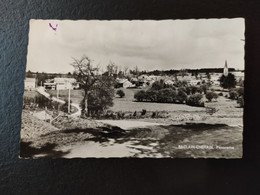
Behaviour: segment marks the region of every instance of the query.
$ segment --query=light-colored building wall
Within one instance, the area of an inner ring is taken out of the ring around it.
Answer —
[[[32,90],[35,90],[36,86],[36,79],[34,78],[26,78],[24,82],[24,86],[25,90],[30,90],[28,91]]]

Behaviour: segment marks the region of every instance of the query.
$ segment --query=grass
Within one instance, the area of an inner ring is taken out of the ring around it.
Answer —
[[[70,90],[71,97],[70,95],[70,97],[72,102],[75,103],[80,104],[80,102],[83,98],[83,90]],[[69,91],[67,90],[59,90],[59,99],[65,100],[64,101],[68,99],[68,97]],[[57,97],[57,91],[55,90],[47,90],[47,93],[51,94],[53,97]]]
[[[24,91],[24,97],[33,98],[38,94],[40,94],[36,91]]]

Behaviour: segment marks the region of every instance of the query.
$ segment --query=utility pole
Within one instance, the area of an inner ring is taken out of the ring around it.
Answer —
[[[59,89],[55,89],[57,90],[57,100],[59,97]]]
[[[70,87],[69,85],[69,89],[68,100],[68,113],[70,113]]]

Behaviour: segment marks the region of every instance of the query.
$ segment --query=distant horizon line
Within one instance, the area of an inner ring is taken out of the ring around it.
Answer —
[[[161,69],[145,70],[139,70],[139,72],[146,72],[161,71],[174,71],[189,70],[203,70],[207,69],[209,70],[216,69],[220,70],[218,69],[224,69],[224,67],[222,68],[191,68],[175,69]],[[73,72],[70,72],[70,71],[66,73],[62,72],[64,73],[60,72],[47,72],[43,71],[39,72],[40,71],[33,71],[30,70],[26,71],[26,73],[30,71],[32,73],[39,73],[54,74],[69,74],[69,73],[73,74]],[[232,67],[228,67],[228,69],[231,69],[235,71],[245,71],[245,69],[234,68]],[[105,70],[103,73],[106,72]]]

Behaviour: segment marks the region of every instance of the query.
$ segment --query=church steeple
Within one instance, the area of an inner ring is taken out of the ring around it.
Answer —
[[[224,71],[223,69],[223,74],[224,76],[228,76],[228,72],[227,59],[225,62]]]

